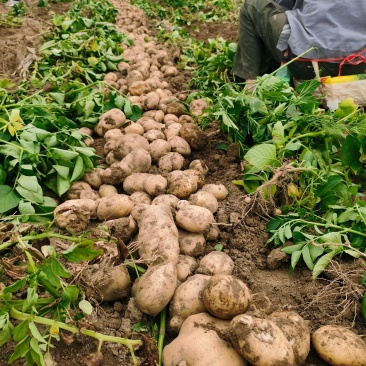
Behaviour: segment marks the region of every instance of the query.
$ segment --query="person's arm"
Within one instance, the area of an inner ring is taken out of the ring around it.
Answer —
[[[296,0],[275,0],[283,9],[284,11],[291,10],[292,10],[296,2]]]

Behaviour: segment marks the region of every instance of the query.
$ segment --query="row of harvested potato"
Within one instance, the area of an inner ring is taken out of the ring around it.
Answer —
[[[220,234],[214,215],[228,191],[222,184],[204,184],[208,169],[202,160],[188,161],[192,150],[201,150],[208,142],[207,136],[194,124],[194,117],[203,113],[206,107],[204,100],[193,101],[188,112],[170,90],[165,78],[177,75],[178,71],[169,57],[169,52],[157,46],[148,33],[143,14],[127,1],[120,1],[114,5],[120,10],[119,16],[120,28],[128,33],[136,43],[124,52],[125,60],[118,65],[118,72],[106,74],[105,80],[107,84],[129,96],[130,100],[144,111],[143,117],[136,122],[128,121],[122,111],[115,109],[103,115],[94,130],[82,129],[89,137],[85,142],[92,147],[95,138],[105,138],[104,152],[107,167],[85,174],[81,182],[76,182],[66,194],[66,201],[55,209],[55,223],[61,228],[81,233],[93,220],[104,224],[113,236],[127,243],[137,243],[138,259],[147,265],[147,271],[133,284],[127,265],[111,260],[111,267],[92,266],[85,276],[93,289],[92,296],[100,301],[114,301],[131,296],[141,311],[153,317],[169,306],[169,330],[179,333],[176,339],[164,348],[163,361],[164,366],[243,365],[299,365],[304,363],[310,348],[310,333],[306,323],[299,314],[292,312],[273,312],[269,299],[252,293],[241,280],[232,275],[234,263],[226,253],[214,252],[204,255],[207,241],[216,240]],[[329,326],[321,328],[312,334],[313,346],[324,360],[332,365],[366,365],[366,350],[362,339],[349,330]]]

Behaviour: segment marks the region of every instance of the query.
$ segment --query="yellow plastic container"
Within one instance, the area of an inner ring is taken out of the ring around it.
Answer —
[[[347,75],[349,76],[344,76],[328,77],[322,78],[322,82],[325,84],[334,84],[339,83],[350,82],[359,80],[359,79],[358,75]]]

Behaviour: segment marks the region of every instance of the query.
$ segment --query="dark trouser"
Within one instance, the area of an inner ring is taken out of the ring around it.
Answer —
[[[284,53],[276,48],[278,40],[284,26],[288,23],[286,15],[280,6],[275,2],[271,0],[246,0],[240,9],[238,47],[234,64],[233,71],[234,75],[244,80],[255,79],[256,77],[275,70],[284,59]],[[296,79],[302,80],[313,79],[315,75],[311,62],[296,61],[288,65],[292,76]],[[338,63],[319,62],[319,67],[321,76],[334,76],[338,75]],[[348,75],[366,72],[365,64],[357,66],[347,64],[342,67],[342,75]]]

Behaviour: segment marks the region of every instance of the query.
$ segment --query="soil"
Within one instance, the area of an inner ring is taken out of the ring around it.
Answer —
[[[266,247],[268,235],[265,231],[266,223],[273,211],[273,207],[267,207],[267,212],[256,202],[247,204],[244,200],[245,194],[240,187],[234,185],[231,181],[240,179],[242,174],[240,161],[237,148],[233,143],[226,152],[215,148],[218,143],[227,143],[227,138],[220,130],[218,124],[213,123],[206,131],[210,138],[210,142],[203,151],[192,153],[191,160],[198,158],[205,161],[209,168],[205,183],[223,183],[230,193],[226,200],[221,201],[216,216],[221,232],[220,238],[216,241],[207,244],[206,253],[213,251],[216,244],[221,244],[225,253],[229,254],[235,263],[234,274],[248,285],[252,293],[259,293],[269,298],[275,310],[295,310],[306,320],[311,331],[328,324],[338,324],[350,328],[366,339],[366,324],[359,313],[359,297],[354,295],[359,279],[350,278],[347,273],[362,273],[362,264],[359,260],[344,259],[341,266],[336,264],[318,280],[312,280],[311,274],[305,265],[299,264],[293,274],[289,272],[289,258],[276,248]],[[29,53],[28,48],[37,48],[42,41],[42,34],[49,28],[52,12],[59,13],[68,9],[69,3],[52,4],[49,9],[34,7],[34,3],[25,1],[33,9],[31,16],[24,20],[22,27],[14,28],[0,26],[0,77],[7,77],[18,83],[25,74],[21,73],[19,68]],[[131,325],[142,321],[149,325],[149,321],[129,299],[118,302],[98,305],[96,314],[86,320],[90,327],[106,334],[125,337],[131,334]],[[82,363],[81,358],[97,350],[97,343],[83,336],[78,336],[70,346],[64,339],[54,345],[53,355],[58,366],[78,366]],[[221,24],[220,23],[193,24],[199,27],[199,32],[190,29],[191,35],[202,41],[218,37],[233,41],[237,39],[238,28],[236,24],[226,22]],[[131,365],[129,354],[125,347],[111,343],[105,343],[102,348],[104,356],[103,366]],[[144,336],[145,348],[136,352],[140,365],[153,365],[157,358],[155,343],[147,331]],[[176,92],[185,92],[189,74],[182,71],[180,75],[169,81]],[[305,365],[310,366],[320,366],[327,365],[311,350]],[[8,345],[1,347],[0,364],[5,365],[11,351]],[[103,139],[97,142],[98,152],[102,152]],[[0,13],[10,10],[0,2]],[[168,332],[167,342],[171,341],[175,335]],[[16,361],[15,366],[23,365],[23,361]]]

